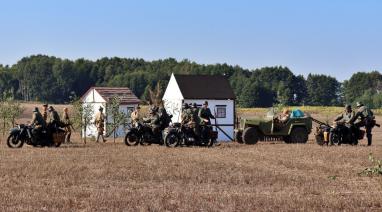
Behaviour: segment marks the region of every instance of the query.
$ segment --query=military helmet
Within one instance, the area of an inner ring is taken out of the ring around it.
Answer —
[[[347,110],[351,110],[352,108],[350,104],[346,104],[348,105],[345,105],[345,109]]]
[[[184,102],[183,107],[184,109],[188,109],[189,108],[189,104],[185,103]]]
[[[358,107],[364,106],[362,102],[357,102],[356,105]]]

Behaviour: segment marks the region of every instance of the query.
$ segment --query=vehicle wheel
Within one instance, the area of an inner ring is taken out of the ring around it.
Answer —
[[[128,133],[125,137],[124,141],[126,145],[130,146],[134,146],[138,145],[139,141],[139,138],[136,133]]]
[[[302,127],[295,127],[292,131],[290,135],[290,139],[292,143],[307,143],[308,139],[308,133],[306,129]]]
[[[242,139],[245,144],[256,144],[258,141],[258,133],[257,128],[253,127],[249,127],[245,129],[244,128]]]
[[[290,136],[284,136],[283,139],[285,143],[290,144],[291,143],[291,139]]]
[[[173,148],[178,146],[180,142],[180,140],[176,135],[175,133],[171,133],[167,135],[165,139],[165,143],[167,147],[171,147]]]
[[[10,148],[21,148],[23,145],[24,143],[25,142],[19,139],[17,139],[16,135],[12,135],[12,134],[8,136],[7,141],[7,146]]]
[[[329,135],[329,143],[332,145],[341,145],[341,143],[339,137],[336,133],[332,132],[330,132]]]
[[[235,133],[235,141],[241,144],[243,143],[243,137],[242,139],[243,132],[241,131],[239,131]]]
[[[316,142],[317,144],[323,146],[325,143],[324,139],[322,135],[317,135],[315,136]]]

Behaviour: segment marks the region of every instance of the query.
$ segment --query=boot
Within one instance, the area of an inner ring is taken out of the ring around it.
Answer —
[[[369,146],[371,146],[372,142],[372,135],[370,134],[371,135],[367,135],[368,145]]]

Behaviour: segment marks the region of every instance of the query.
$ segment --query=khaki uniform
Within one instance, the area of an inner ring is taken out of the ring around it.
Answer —
[[[347,125],[345,126],[350,127],[351,125],[350,121],[352,120],[355,115],[355,112],[353,111],[349,112],[345,111],[344,112],[336,117],[334,121],[338,124]]]
[[[104,127],[105,117],[104,113],[100,112],[99,111],[96,115],[95,122],[97,128],[98,134],[99,134],[103,135],[104,131]]]
[[[67,112],[63,112],[62,119],[63,117],[62,123],[64,124],[65,136],[65,142],[70,142],[71,132],[72,132],[71,128],[71,124],[72,124],[70,120],[69,114]]]
[[[141,116],[140,112],[138,110],[134,110],[131,114],[131,120],[132,124],[134,124],[140,121],[142,117]]]
[[[365,127],[368,144],[370,146],[372,142],[372,129],[375,125],[375,118],[374,114],[369,108],[365,106],[360,106],[362,107],[359,107],[353,118],[349,121],[352,123],[358,128],[363,127]]]

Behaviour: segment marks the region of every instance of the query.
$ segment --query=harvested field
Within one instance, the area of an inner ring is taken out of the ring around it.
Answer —
[[[21,149],[8,149],[3,138],[0,147],[0,211],[55,211],[144,210],[157,211],[161,210],[204,211],[230,211],[319,210],[382,211],[382,177],[367,177],[358,175],[362,170],[371,165],[368,159],[369,153],[373,153],[376,157],[382,159],[382,131],[376,128],[373,147],[365,147],[365,141],[358,146],[322,147],[315,144],[312,135],[308,144],[261,143],[251,146],[230,143],[211,148],[180,148],[172,149],[156,145],[131,147],[125,146],[119,139],[115,144],[110,140],[106,143],[98,143],[91,142],[85,145],[81,143],[77,134],[74,144],[66,144],[59,148],[34,148],[25,146]],[[381,117],[377,119],[382,123]]]

